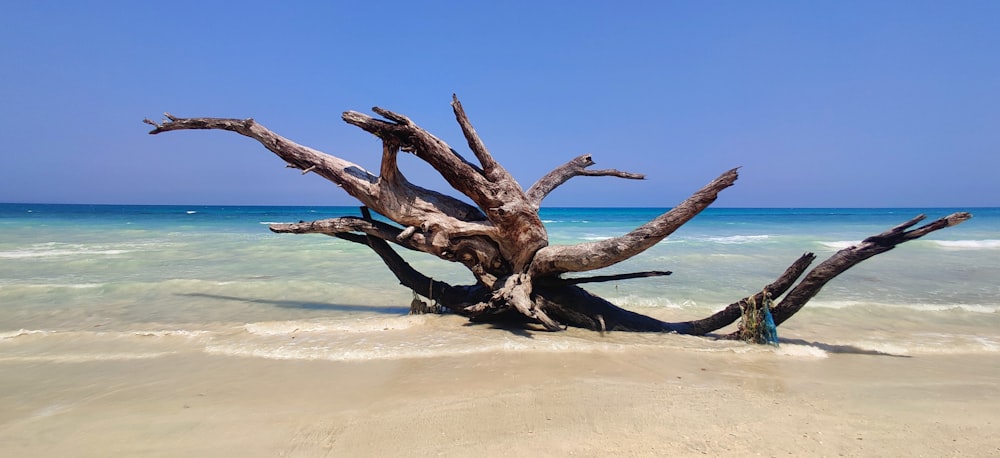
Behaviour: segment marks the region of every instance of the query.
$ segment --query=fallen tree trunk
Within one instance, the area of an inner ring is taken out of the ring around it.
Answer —
[[[745,311],[790,292],[773,308],[774,322],[779,325],[803,307],[828,281],[865,259],[936,230],[955,225],[971,217],[968,213],[957,213],[910,231],[923,215],[839,252],[808,273],[798,285],[792,288],[816,257],[808,252],[791,264],[774,282],[704,319],[670,323],[622,309],[578,286],[583,283],[669,275],[663,271],[567,278],[562,274],[600,269],[629,259],[657,244],[714,202],[720,192],[736,183],[738,169],[728,170],[670,210],[625,235],[601,241],[565,246],[549,246],[547,232],[538,214],[542,200],[566,181],[581,176],[643,179],[644,175],[616,170],[591,170],[592,156],[582,155],[551,171],[526,190],[493,158],[472,126],[460,102],[453,96],[452,109],[478,165],[466,160],[452,148],[404,116],[378,107],[372,109],[385,119],[378,119],[356,112],[345,112],[342,119],[379,137],[384,147],[378,176],[356,164],[292,142],[250,119],[180,118],[167,114],[164,122],[144,121],[154,127],[150,134],[179,130],[210,129],[231,131],[256,140],[287,163],[289,167],[316,173],[344,189],[363,204],[363,217],[345,217],[309,222],[270,225],[273,232],[329,235],[370,247],[404,286],[438,306],[477,321],[520,321],[526,325],[539,324],[551,332],[571,326],[601,331],[672,332],[705,336],[737,321]],[[398,255],[390,244],[465,265],[475,281],[468,285],[449,285],[417,271]],[[411,152],[432,166],[456,190],[473,203],[411,184],[397,167],[398,152]],[[369,208],[396,224],[372,219]],[[727,337],[747,337],[742,329]]]

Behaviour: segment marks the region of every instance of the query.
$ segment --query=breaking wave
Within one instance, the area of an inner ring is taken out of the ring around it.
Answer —
[[[987,249],[1000,249],[1000,240],[937,240],[932,242],[940,247],[950,249],[966,249],[970,250]]]
[[[35,243],[20,249],[0,251],[0,258],[7,259],[21,259],[90,256],[117,256],[138,251],[146,251],[157,248],[163,248],[161,243],[131,243],[107,245],[103,244],[78,244],[57,242]]]

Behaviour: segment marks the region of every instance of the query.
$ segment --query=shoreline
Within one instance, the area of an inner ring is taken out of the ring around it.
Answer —
[[[11,217],[0,254],[0,303],[0,441],[6,454],[17,456],[393,456],[405,455],[570,456],[808,455],[973,456],[1000,455],[998,424],[1000,328],[996,211],[987,212],[949,233],[946,243],[919,243],[846,273],[778,331],[785,344],[777,349],[665,334],[596,333],[578,330],[544,334],[471,324],[459,316],[405,316],[411,296],[365,248],[334,240],[276,236],[262,226],[269,221],[302,219],[300,210],[211,211],[112,207],[110,211],[41,212]],[[832,253],[835,246],[900,222],[898,213],[860,212],[847,219],[818,212],[722,210],[704,217],[620,268],[631,272],[670,268],[676,275],[655,281],[596,284],[588,290],[628,309],[670,321],[700,318],[767,283],[802,252]],[[613,236],[645,222],[647,212],[565,211],[549,223],[552,243],[577,243]],[[467,271],[413,256],[414,267],[456,284],[469,280]]]
[[[82,363],[3,363],[0,378],[0,438],[7,452],[17,456],[316,456],[483,455],[579,456],[802,455],[982,456],[1000,453],[1000,424],[994,414],[1000,406],[1000,369],[989,354],[905,357],[836,353],[824,358],[803,358],[775,352],[700,352],[695,349],[640,349],[621,352],[503,353],[413,359],[348,362],[261,359],[188,353],[137,361],[97,361]]]

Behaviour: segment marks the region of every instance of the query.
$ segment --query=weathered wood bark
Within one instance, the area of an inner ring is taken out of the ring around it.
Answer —
[[[735,183],[737,176],[737,168],[726,172],[669,211],[631,232],[620,237],[568,246],[555,246],[542,248],[536,253],[532,268],[532,275],[539,277],[557,275],[568,272],[578,272],[604,268],[630,258],[653,246],[668,236],[715,201],[719,192]]]
[[[776,305],[774,312],[774,321],[779,325],[796,313],[832,279],[857,264],[878,254],[891,250],[899,244],[919,238],[934,231],[960,224],[973,216],[969,213],[958,212],[939,219],[913,230],[907,230],[927,217],[923,215],[919,215],[910,220],[879,234],[866,238],[859,244],[842,249],[808,273],[803,280]]]
[[[667,275],[664,271],[571,278],[563,278],[561,274],[601,269],[631,258],[657,244],[714,202],[720,192],[736,183],[738,169],[728,170],[670,210],[625,235],[611,239],[568,246],[549,246],[547,233],[538,213],[542,200],[569,179],[582,176],[603,176],[642,180],[644,175],[611,169],[589,170],[594,163],[590,155],[579,156],[548,173],[526,190],[493,157],[470,122],[459,100],[453,96],[452,110],[478,165],[465,159],[451,147],[404,116],[378,107],[372,109],[382,120],[349,110],[342,115],[344,121],[376,135],[382,142],[381,164],[377,176],[354,163],[292,142],[251,119],[181,118],[167,114],[164,122],[144,121],[154,126],[151,134],[180,130],[203,129],[227,130],[254,139],[294,168],[318,174],[341,187],[364,205],[362,217],[343,217],[310,222],[271,225],[271,231],[286,233],[321,233],[371,247],[404,287],[474,321],[518,320],[537,324],[554,331],[568,325],[602,331],[647,331],[707,335],[740,319],[740,304],[761,303],[765,290],[775,298],[792,289],[773,311],[778,325],[794,314],[829,281],[858,262],[930,232],[962,222],[972,215],[957,213],[914,230],[907,230],[922,219],[923,215],[838,253],[815,268],[795,287],[791,288],[816,257],[809,252],[798,259],[773,283],[702,320],[671,323],[625,310],[584,290],[577,284]],[[394,251],[389,243],[464,265],[472,273],[474,284],[457,286],[438,281],[414,269]],[[400,151],[412,153],[432,166],[452,187],[473,203],[411,184],[398,168],[397,157]],[[397,225],[373,220],[369,207]]]

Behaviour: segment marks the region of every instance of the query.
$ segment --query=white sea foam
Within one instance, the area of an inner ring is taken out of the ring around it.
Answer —
[[[966,312],[981,313],[996,313],[1000,312],[1000,304],[993,305],[971,304],[912,304],[902,306],[902,307],[924,311],[953,311],[958,310]]]
[[[69,284],[47,284],[49,283],[41,284],[4,284],[0,283],[0,289],[18,287],[48,289],[86,289],[99,288],[105,286],[103,283],[91,283]]]
[[[583,240],[590,241],[598,241],[610,239],[613,237],[609,235],[587,235],[580,238]]]
[[[981,336],[977,336],[968,336],[968,339],[971,343],[980,345],[983,349],[989,352],[1000,352],[1000,341]]]
[[[146,330],[142,331],[134,331],[129,334],[141,337],[170,337],[174,336],[192,339],[202,337],[213,334],[209,331],[197,330]]]
[[[740,244],[753,243],[766,241],[771,237],[768,235],[733,235],[735,236],[713,237],[709,237],[704,240],[716,243],[725,244]]]
[[[886,309],[899,308],[916,311],[925,312],[962,311],[976,313],[1000,313],[1000,303],[996,304],[941,304],[919,303],[875,303],[868,301],[846,300],[813,300],[808,303],[808,308],[844,309],[854,307],[865,307],[881,309]]]
[[[934,243],[940,247],[950,249],[965,249],[969,250],[984,249],[1000,249],[1000,240],[994,240],[935,240]]]
[[[954,339],[946,341],[911,342],[903,343],[880,341],[864,341],[854,345],[859,348],[875,352],[901,356],[924,355],[978,354],[987,354],[1000,353],[1000,345],[995,341],[984,338],[976,339]]]
[[[867,302],[848,300],[811,300],[808,304],[808,308],[818,308],[841,309],[852,307],[864,306],[865,305],[871,305]]]
[[[307,341],[288,341],[281,343],[247,341],[209,344],[204,351],[209,354],[230,356],[290,360],[364,361],[372,360],[411,359],[491,353],[554,352],[620,351],[626,347],[620,344],[595,342],[578,339],[557,338],[545,339],[529,339],[520,337],[488,340],[482,339],[457,345],[436,339],[432,342],[421,339],[386,342],[378,341],[373,342],[359,341],[331,345],[325,342]]]
[[[0,340],[5,340],[31,336],[51,336],[66,339],[76,339],[80,342],[115,341],[119,339],[135,337],[156,337],[160,338],[173,337],[180,337],[186,339],[192,339],[212,336],[214,332],[203,330],[165,329],[126,331],[86,331],[64,330],[65,331],[20,329],[15,331],[8,331],[0,332]]]
[[[298,346],[292,345],[272,346],[247,343],[233,343],[229,344],[215,344],[206,346],[205,353],[213,355],[259,358],[282,360],[318,360],[341,361],[360,361],[386,359],[404,359],[420,357],[429,357],[434,354],[430,350],[417,348],[404,352],[391,352],[380,346],[376,346],[372,348],[358,349],[333,348],[315,345],[309,346]]]
[[[80,363],[102,361],[121,361],[151,359],[167,356],[176,352],[106,352],[104,353],[64,353],[44,355],[22,355],[0,356],[0,362],[32,362],[55,363]]]
[[[860,241],[834,241],[830,242],[819,242],[819,244],[829,249],[834,250],[841,250],[860,243]]]
[[[185,214],[194,214],[198,213],[197,211],[190,210],[185,212],[187,213]]]
[[[0,332],[0,340],[13,339],[19,337],[34,335],[46,335],[51,333],[52,331],[19,329],[15,331],[10,331]]]
[[[786,347],[791,347],[793,352],[807,352],[806,347],[830,353],[867,353],[900,356],[970,354],[989,354],[1000,353],[1000,336],[994,335],[989,336],[945,333],[902,333],[890,336],[878,335],[861,336],[824,344],[802,345],[795,344],[791,345],[782,343],[777,352],[784,352]]]
[[[65,257],[82,256],[116,256],[139,251],[164,248],[164,243],[125,243],[108,245],[104,244],[79,244],[56,242],[46,242],[33,244],[20,249],[0,251],[0,258],[7,259],[19,259]]]
[[[454,326],[451,322],[436,322],[447,317],[437,317],[412,329],[406,327],[382,329],[372,325],[379,320],[360,325],[361,332],[337,332],[337,325],[304,321],[293,322],[257,323],[248,327],[252,333],[222,337],[209,341],[203,350],[207,354],[227,356],[287,360],[318,360],[341,361],[394,360],[504,353],[580,353],[636,351],[662,351],[667,348],[709,352],[732,352],[741,353],[768,350],[735,342],[723,341],[718,342],[696,337],[665,334],[610,333],[604,338],[589,334],[573,335],[573,331],[557,334],[533,334],[530,338],[483,330],[469,330]]]
[[[0,251],[0,258],[13,259],[61,257],[85,255],[89,256],[94,255],[112,256],[119,255],[131,252],[131,250],[82,248],[77,249],[65,248],[61,249],[46,248],[42,249],[30,249],[22,250]]]
[[[626,308],[633,307],[663,308],[676,309],[680,309],[689,307],[698,306],[694,301],[687,300],[679,304],[664,296],[647,296],[630,295],[626,296],[606,296],[605,299],[612,303]]]
[[[250,334],[262,336],[278,336],[293,335],[299,333],[362,333],[388,331],[395,331],[407,329],[424,324],[427,320],[426,315],[411,315],[402,317],[393,317],[381,319],[371,319],[344,321],[319,322],[311,321],[282,321],[247,323],[243,328]]]
[[[774,348],[774,353],[778,355],[802,358],[808,358],[821,359],[829,357],[829,353],[821,348],[810,345],[788,344],[784,343]]]

